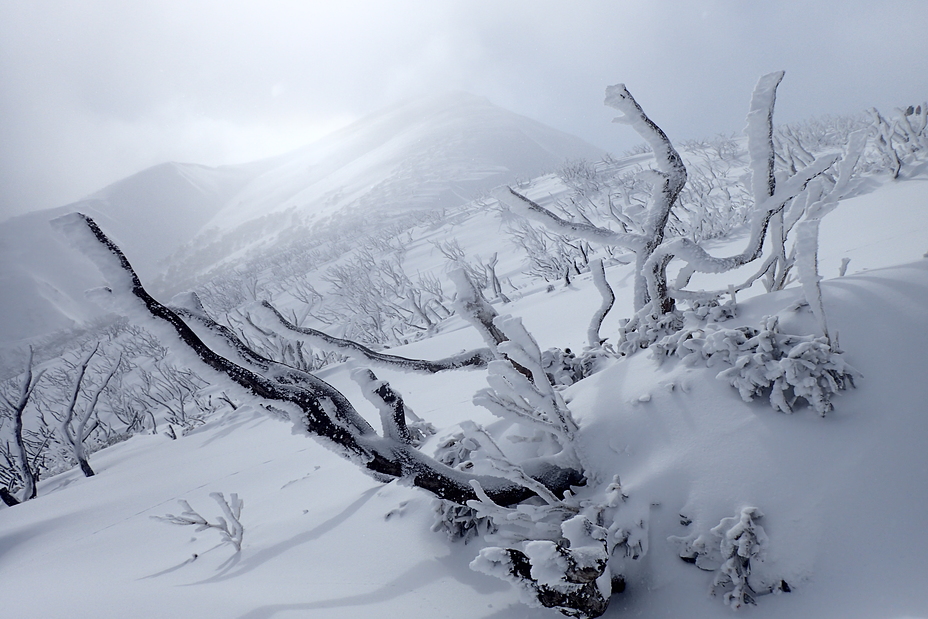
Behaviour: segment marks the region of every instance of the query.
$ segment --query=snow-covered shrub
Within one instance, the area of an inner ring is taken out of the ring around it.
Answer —
[[[752,578],[752,573],[757,564],[764,561],[769,541],[764,529],[757,521],[763,518],[763,513],[757,507],[743,507],[738,515],[723,519],[707,533],[694,533],[685,537],[672,537],[668,540],[678,545],[681,558],[685,561],[694,564],[701,569],[717,573],[711,585],[710,593],[715,596],[720,589],[724,589],[723,601],[734,609],[756,604],[756,596],[773,592],[787,592],[791,590],[785,581],[778,579],[768,583],[756,577]],[[684,524],[691,524],[687,519]]]
[[[185,510],[178,516],[168,514],[164,516],[150,516],[154,519],[171,524],[185,526],[194,525],[197,532],[212,528],[218,530],[223,543],[228,543],[234,546],[237,552],[241,551],[244,529],[240,521],[243,503],[235,492],[231,494],[228,501],[222,493],[214,492],[209,495],[220,507],[224,516],[217,517],[215,522],[210,522],[191,508],[190,504],[185,500],[177,501]]]
[[[928,103],[917,106],[909,106],[905,109],[899,108],[893,120],[887,120],[875,107],[869,110],[873,120],[871,130],[877,150],[883,159],[884,166],[890,170],[894,179],[900,175],[903,165],[912,162],[928,150]]]
[[[668,313],[649,312],[637,316],[631,320],[625,320],[620,328],[617,349],[620,354],[624,356],[630,355],[639,350],[648,348],[653,344],[680,331],[683,326],[683,316],[680,311],[676,310]]]
[[[559,234],[554,234],[542,227],[536,226],[521,218],[509,220],[507,230],[511,242],[526,253],[529,263],[529,268],[524,274],[549,282],[563,281],[565,285],[569,285],[572,278],[587,269],[591,251],[589,245],[586,241]]]
[[[494,532],[497,529],[489,517],[479,515],[477,511],[471,507],[436,498],[433,502],[435,516],[432,531],[444,531],[452,541],[462,540],[465,544],[475,538]],[[465,437],[464,432],[456,432],[444,439],[439,445],[435,454],[435,459],[450,467],[466,470],[472,467],[471,454],[480,447],[473,438]]]
[[[725,592],[723,598],[725,603],[736,609],[755,602],[753,597],[756,593],[749,581],[752,569],[752,563],[763,562],[768,540],[765,530],[754,521],[763,517],[763,513],[756,508],[744,508],[739,517],[723,519],[718,526],[712,529],[712,533],[720,539],[720,552],[723,562],[713,583],[713,590],[731,585],[733,589]]]
[[[470,565],[472,569],[511,582],[520,592],[522,601],[531,606],[553,608],[570,617],[596,617],[605,612],[611,595],[625,590],[624,563],[626,559],[638,560],[647,553],[647,518],[640,511],[626,504],[619,478],[615,478],[594,495],[595,499],[581,499],[567,492],[562,500],[505,507],[496,504],[484,496],[468,503],[480,514],[490,518],[498,529],[485,537],[493,546],[483,549]]]
[[[867,128],[869,123],[864,112],[850,115],[839,115],[829,114],[779,126],[776,130],[774,139],[777,144],[778,161],[785,166],[789,164],[789,157],[787,143],[795,143],[804,151],[815,154],[842,148],[847,144],[850,134]]]
[[[732,300],[724,302],[718,299],[710,299],[704,300],[698,299],[690,302],[689,307],[683,310],[684,320],[688,322],[694,320],[716,323],[723,322],[733,318],[737,315],[737,304]]]
[[[606,360],[613,357],[614,353],[600,347],[595,349],[588,348],[581,352],[579,356],[573,353],[570,348],[561,349],[553,348],[545,350],[541,355],[541,363],[550,383],[558,387],[565,387],[573,384],[597,372]]]
[[[568,386],[584,378],[583,370],[578,359],[569,348],[565,349],[551,348],[541,353],[541,363],[548,379],[552,385],[561,386]]]
[[[531,606],[553,608],[570,617],[597,617],[606,611],[612,591],[611,574],[608,573],[607,530],[594,524],[585,515],[576,515],[561,524],[562,538],[557,541],[535,539],[522,543],[520,548],[491,547],[482,550],[471,564],[471,569],[509,581],[520,591],[522,601]]]
[[[139,368],[138,373],[139,380],[134,390],[134,394],[137,399],[153,409],[162,411],[167,422],[173,426],[178,426],[184,435],[206,423],[207,418],[216,412],[220,406],[204,393],[209,383],[194,371],[182,368],[165,361],[153,363],[151,369]]]
[[[767,396],[773,409],[790,414],[799,400],[803,400],[822,416],[834,409],[831,399],[838,391],[847,389],[860,374],[845,361],[842,352],[824,336],[783,334],[779,329],[779,319],[775,316],[764,317],[760,330],[750,327],[724,328],[712,323],[696,328],[682,330],[666,337],[652,347],[655,355],[676,356],[689,365],[705,363],[709,368],[723,363],[726,367],[716,376],[738,390],[743,400],[748,402],[759,396]]]

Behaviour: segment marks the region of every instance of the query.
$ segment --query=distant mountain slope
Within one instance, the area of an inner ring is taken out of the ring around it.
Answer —
[[[94,211],[122,242],[125,250],[131,252],[142,276],[151,276],[160,269],[158,264],[196,234],[202,226],[257,174],[264,169],[258,164],[215,168],[194,164],[165,163],[152,167],[113,184],[75,203],[63,207],[62,211]]]
[[[211,220],[210,225],[228,230],[261,216],[294,209],[315,217],[326,216],[348,205],[367,209],[428,208],[457,205],[494,186],[521,177],[533,177],[562,163],[566,159],[601,157],[605,153],[575,137],[500,108],[481,97],[457,92],[403,103],[367,117],[279,160],[279,165],[255,179]]]
[[[92,215],[123,248],[144,279],[167,291],[239,253],[257,247],[272,248],[283,235],[291,238],[308,233],[311,226],[332,215],[355,218],[369,224],[409,210],[457,206],[498,185],[552,170],[568,159],[599,159],[604,153],[581,140],[495,106],[483,98],[463,93],[451,93],[401,104],[372,115],[317,142],[286,155],[245,165],[214,168],[192,164],[165,163],[148,169],[113,184],[76,203],[0,222],[0,283],[5,290],[0,308],[0,345],[33,337],[99,315],[100,310],[84,299],[83,290],[102,284],[93,269],[52,236],[47,221],[64,212],[81,211]],[[170,281],[165,278],[167,257],[173,255]]]
[[[186,241],[237,191],[262,168],[254,166],[213,168],[192,164],[165,163],[145,170],[111,185],[76,203],[19,216],[0,223],[0,288],[3,292],[0,308],[0,344],[14,342],[69,326],[100,314],[102,310],[84,298],[85,289],[103,285],[98,273],[83,256],[70,249],[53,234],[48,221],[64,213],[78,211],[92,215],[124,248],[143,277],[153,277],[159,270],[159,263]]]
[[[253,180],[205,225],[202,235],[187,245],[172,261],[179,271],[203,272],[220,260],[247,249],[274,245],[281,235],[290,236],[336,214],[369,224],[405,211],[458,206],[501,184],[529,178],[557,168],[569,159],[600,159],[605,153],[584,141],[498,107],[481,97],[457,92],[407,102],[376,113],[317,142],[275,160],[275,166]]]

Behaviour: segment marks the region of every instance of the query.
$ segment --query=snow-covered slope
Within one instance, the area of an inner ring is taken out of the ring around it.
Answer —
[[[61,328],[70,327],[100,314],[100,308],[84,299],[84,291],[103,284],[95,268],[53,234],[47,222],[64,213],[79,211],[90,215],[106,227],[133,258],[136,268],[143,277],[150,278],[159,272],[162,261],[196,233],[217,210],[254,175],[263,169],[261,163],[248,166],[213,168],[192,164],[165,163],[145,170],[113,184],[76,203],[15,217],[0,223],[0,287],[3,291],[0,307],[0,344],[15,342]]]
[[[377,113],[291,154],[244,165],[213,169],[191,164],[161,164],[124,179],[76,203],[11,219],[0,225],[0,283],[6,288],[0,307],[0,345],[76,324],[100,313],[98,309],[84,300],[83,291],[101,283],[83,259],[65,248],[47,232],[47,221],[65,212],[82,211],[94,217],[117,241],[149,283],[161,275],[155,288],[174,292],[199,274],[251,247],[273,247],[281,237],[307,236],[310,226],[337,212],[341,218],[353,217],[367,224],[415,209],[458,206],[497,185],[551,170],[569,159],[602,157],[603,152],[581,140],[495,106],[483,98],[463,93],[454,93],[408,102]],[[167,257],[172,266],[170,279],[165,279]]]
[[[639,562],[629,561],[628,590],[615,598],[605,617],[728,617],[733,613],[708,592],[714,575],[680,560],[671,537],[706,532],[747,505],[759,507],[769,542],[766,561],[754,569],[789,582],[792,592],[760,597],[758,607],[739,612],[747,617],[839,619],[925,617],[928,601],[923,579],[928,570],[928,502],[925,494],[928,383],[921,379],[928,356],[928,260],[920,259],[928,221],[921,206],[928,198],[928,182],[916,179],[886,184],[843,203],[823,221],[822,270],[832,277],[842,258],[851,257],[850,275],[823,283],[824,304],[847,358],[863,375],[856,388],[834,398],[836,410],[823,418],[806,408],[784,416],[760,400],[747,404],[717,376],[719,369],[655,361],[644,351],[570,387],[564,394],[581,425],[591,469],[606,479],[621,475],[629,519],[647,516],[648,554]],[[77,469],[41,482],[38,499],[0,511],[0,598],[5,612],[14,617],[136,617],[191,616],[256,618],[427,617],[515,619],[561,615],[520,605],[515,589],[466,568],[481,543],[453,544],[431,531],[431,500],[421,491],[373,482],[350,464],[251,407],[242,407],[173,442],[163,436],[139,436],[92,456],[98,476],[85,480]],[[522,316],[543,347],[583,344],[588,317],[600,302],[587,274],[548,294],[540,287],[521,289],[504,311]],[[469,400],[485,384],[483,371],[423,376],[378,370],[420,415],[443,429],[432,443],[462,418],[492,426],[494,418]],[[220,512],[209,492],[238,493],[243,499],[244,546],[238,554],[212,530],[198,532],[149,519],[180,511],[179,498],[213,520]],[[757,324],[762,316],[779,314],[783,328],[805,333],[816,328],[806,309],[797,308],[798,290],[788,290],[742,302],[736,324]],[[480,344],[475,332],[452,318],[435,337],[392,351],[428,359]],[[373,420],[377,417],[341,365],[320,372]],[[619,299],[606,333],[629,307],[629,267],[616,265],[607,272]],[[479,247],[485,224],[456,227],[463,246]],[[42,582],[41,595],[25,595]]]
[[[456,206],[473,198],[489,188],[517,178],[534,177],[570,159],[602,157],[602,151],[574,137],[495,106],[485,99],[461,91],[412,101],[376,113],[278,160],[278,165],[253,181],[205,226],[229,230],[258,218],[292,210],[316,220],[346,207],[370,211]]]
[[[582,140],[500,108],[483,98],[458,91],[407,102],[376,113],[293,153],[276,159],[274,167],[253,180],[205,225],[202,233],[172,259],[176,272],[199,274],[229,257],[256,248],[266,251],[282,240],[308,235],[311,227],[336,213],[341,221],[352,220],[363,226],[385,221],[411,210],[460,206],[498,185],[534,177],[557,168],[569,159],[599,159],[605,153]]]

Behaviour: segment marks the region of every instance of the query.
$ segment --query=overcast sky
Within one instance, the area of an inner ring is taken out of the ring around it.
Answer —
[[[432,0],[259,2],[175,0],[94,1],[0,0],[0,217],[65,204],[143,168],[169,160],[216,165],[248,161],[294,149],[383,106],[433,91],[457,89],[488,97],[493,103],[574,134],[617,154],[639,141],[626,126],[609,124],[614,114],[602,105],[605,86],[623,81],[649,114],[675,140],[741,130],[753,85],[762,73],[785,68],[787,76],[779,92],[776,120],[783,123],[826,113],[852,113],[874,105],[884,110],[928,100],[928,2],[922,0],[751,1],[747,0],[469,1]]]

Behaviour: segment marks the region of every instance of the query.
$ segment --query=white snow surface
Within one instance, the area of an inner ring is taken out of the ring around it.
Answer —
[[[671,359],[660,364],[644,351],[568,388],[563,395],[577,422],[585,463],[602,484],[620,474],[629,515],[648,515],[648,553],[639,561],[628,561],[628,591],[613,598],[605,617],[725,618],[733,612],[708,592],[714,576],[680,560],[670,537],[706,532],[750,506],[763,512],[761,523],[769,539],[765,561],[753,566],[759,576],[787,581],[793,592],[759,597],[757,607],[739,611],[743,616],[771,618],[898,618],[928,616],[928,449],[928,383],[922,378],[928,362],[928,259],[928,183],[922,179],[872,184],[870,192],[844,201],[821,222],[820,261],[824,307],[849,363],[863,374],[856,388],[835,397],[835,411],[823,418],[806,408],[784,416],[762,400],[744,404],[736,391],[714,377],[722,368],[686,367]],[[428,617],[508,619],[561,616],[522,605],[510,585],[467,568],[482,543],[456,544],[431,531],[431,498],[416,489],[378,483],[318,444],[247,404],[172,442],[162,435],[136,437],[91,456],[97,476],[85,479],[77,469],[40,482],[38,499],[0,511],[0,606],[8,617],[236,617],[243,618]],[[548,294],[542,286],[523,288],[500,310],[520,317],[542,346],[583,347],[590,317],[601,301],[588,273]],[[470,400],[486,384],[484,371],[459,371],[427,376],[377,369],[419,415],[442,430],[424,447],[427,451],[460,420],[472,419],[493,429],[499,422]],[[169,525],[150,518],[180,511],[180,498],[211,520],[220,514],[210,492],[237,493],[243,500],[244,543],[239,554],[215,532]],[[778,314],[783,332],[812,333],[817,325],[808,308],[794,309],[800,292],[796,288],[743,301],[732,325],[758,325],[763,316]],[[454,318],[434,337],[389,352],[433,359],[482,344],[476,333]],[[618,299],[601,332],[611,336],[621,315],[631,310],[630,266],[614,266],[606,271]],[[475,217],[455,229],[463,246],[486,255],[497,234],[484,217]],[[340,389],[370,421],[378,418],[343,365],[325,369],[319,375]],[[423,250],[409,254],[426,268],[436,260]],[[844,257],[851,258],[847,277],[834,278]],[[518,268],[503,254],[500,272]]]

